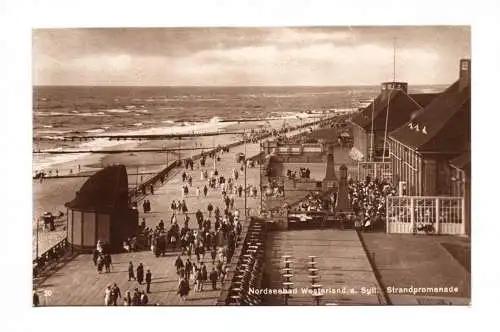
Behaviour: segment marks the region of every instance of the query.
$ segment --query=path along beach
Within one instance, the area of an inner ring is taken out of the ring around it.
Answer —
[[[113,146],[114,149],[137,148],[164,148],[168,149],[200,147],[206,148],[206,150],[183,150],[165,153],[152,152],[109,154],[90,154],[81,159],[52,166],[52,169],[59,169],[63,170],[74,169],[73,175],[90,175],[107,165],[116,164],[125,164],[129,177],[129,187],[134,187],[161,170],[173,160],[184,159],[219,146],[225,146],[243,139],[238,135],[228,134],[224,135],[195,137],[182,139],[158,140],[134,142],[126,141],[122,144]],[[60,211],[65,214],[66,210],[64,204],[74,198],[75,194],[88,178],[76,177],[47,178],[41,181],[33,179],[33,195],[34,199],[33,216],[33,254],[35,258],[37,248],[39,255],[67,236],[63,222],[55,231],[47,231],[43,229],[43,225],[36,220],[45,212],[50,212],[56,215]],[[253,128],[256,132],[264,128],[268,130],[279,129],[285,126],[290,127],[317,121],[316,117],[311,117],[305,119],[289,118],[285,120],[245,122],[240,123],[234,122],[225,122],[220,124],[224,131],[231,132],[246,132],[250,133]],[[229,154],[234,156],[235,152],[230,150]],[[80,164],[80,173],[76,172]],[[199,178],[197,172],[193,178]],[[60,219],[65,221],[65,216]],[[180,198],[172,197],[172,200]],[[258,152],[258,143],[257,148],[256,155]],[[207,159],[208,163],[212,159]],[[149,173],[142,175],[136,174]]]

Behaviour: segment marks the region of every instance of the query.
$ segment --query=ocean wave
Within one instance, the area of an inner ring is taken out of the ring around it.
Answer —
[[[106,112],[113,113],[130,113],[131,111],[132,110],[116,109],[109,109],[111,110],[106,110]]]
[[[171,124],[175,124],[175,122],[171,120],[165,120],[160,122],[163,122],[161,123]]]
[[[142,109],[144,110],[136,110],[135,112],[139,113],[146,114],[150,113],[150,111],[146,109]]]
[[[36,132],[37,136],[42,135],[63,135],[71,132],[72,131],[64,130],[37,130]],[[44,137],[46,136],[41,136]]]
[[[46,135],[44,136],[40,136],[41,138],[53,140],[62,140],[65,138],[61,136]]]
[[[143,126],[143,123],[139,122],[140,123],[134,123],[133,126]]]
[[[70,116],[73,115],[69,113],[57,112],[34,112],[34,115],[41,117],[56,116]]]
[[[105,129],[101,128],[96,128],[98,129],[92,129],[84,131],[87,133],[101,133],[105,132]]]
[[[89,157],[92,153],[77,153],[73,154],[60,154],[56,155],[50,154],[35,154],[33,160],[33,168],[37,170],[44,170],[55,169],[59,166],[69,162],[73,162],[79,160]],[[64,148],[65,151],[76,150],[74,151],[83,150],[100,150],[112,147],[116,147],[125,144],[130,146],[131,144],[135,145],[138,143],[132,142],[134,143],[129,142],[125,143],[114,141],[110,141],[104,138],[99,138],[87,142],[83,142],[74,148]],[[53,149],[51,151],[62,151],[61,147]]]
[[[134,105],[128,105],[123,107],[126,109],[134,109],[137,107]]]
[[[97,113],[89,112],[83,112],[85,113],[80,113],[74,114],[75,116],[90,117],[96,117],[107,116],[111,116],[108,114],[103,113],[105,112],[95,112]]]

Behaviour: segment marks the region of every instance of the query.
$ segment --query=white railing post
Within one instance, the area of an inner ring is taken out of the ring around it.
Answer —
[[[465,207],[465,198],[466,197],[462,196],[461,201],[461,214],[462,218],[461,223],[461,235],[463,235],[466,233],[465,230],[465,220],[466,216]]]
[[[413,197],[409,197],[410,199],[410,216],[411,228],[411,232],[414,233],[415,227],[414,207],[414,199]]]
[[[440,202],[439,198],[436,198],[435,201],[435,209],[436,227],[436,234],[439,234],[440,232],[440,210],[439,212],[440,208]]]
[[[374,178],[378,178],[377,169],[377,164],[375,163],[373,163],[373,171],[374,175],[373,176]]]
[[[386,233],[390,233],[389,230],[389,204],[390,196],[387,196],[386,205]]]

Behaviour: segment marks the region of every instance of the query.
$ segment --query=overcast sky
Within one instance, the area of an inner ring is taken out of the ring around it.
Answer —
[[[393,79],[393,44],[396,39],[396,79],[407,81],[411,84],[448,84],[457,79],[459,58],[470,57],[470,29],[466,27],[336,27],[332,28],[143,28],[89,29],[45,29],[33,31],[33,82],[37,85],[179,85],[183,86],[206,85],[370,85]]]

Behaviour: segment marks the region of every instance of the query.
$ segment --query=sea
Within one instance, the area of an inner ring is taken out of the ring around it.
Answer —
[[[34,86],[33,91],[33,126],[34,150],[55,149],[100,149],[109,148],[120,143],[104,139],[96,139],[84,142],[70,142],[60,140],[65,136],[73,136],[125,134],[162,134],[185,133],[223,130],[233,122],[242,119],[260,119],[264,118],[281,119],[304,117],[319,113],[329,113],[356,107],[361,103],[377,97],[380,86],[267,87],[122,87],[100,86]],[[55,167],[69,161],[84,157],[84,155],[52,154],[37,154],[33,159],[33,170],[41,170]],[[410,92],[434,92],[443,90],[443,86],[413,86]],[[51,140],[37,140],[40,138],[51,138]]]

